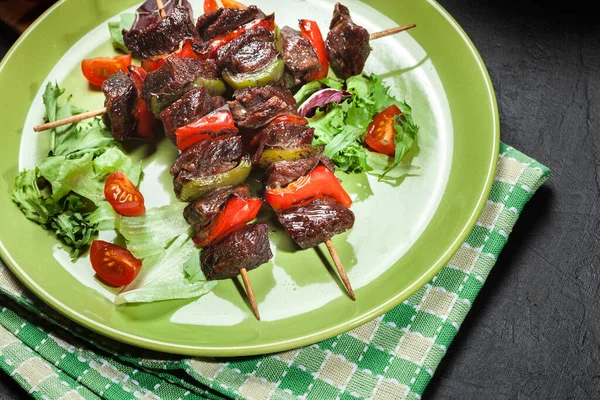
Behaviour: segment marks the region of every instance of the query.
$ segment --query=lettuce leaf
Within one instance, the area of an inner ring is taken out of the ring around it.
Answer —
[[[38,168],[21,171],[15,179],[11,196],[12,200],[18,205],[27,218],[39,224],[47,224],[50,214],[45,202],[50,195],[47,190],[43,190],[40,186],[48,188],[45,182],[41,177]]]
[[[183,210],[187,204],[183,203],[176,203],[160,207],[147,209],[145,214],[137,217],[129,217],[117,216],[117,221],[116,225],[119,231],[127,241],[127,247],[137,259],[143,259],[153,256],[160,255],[176,237],[183,235],[191,238],[192,229],[183,216]]]
[[[108,24],[112,44],[115,49],[122,51],[126,53],[130,53],[129,49],[125,45],[122,33],[122,29],[128,30],[131,28],[135,18],[135,14],[131,13],[124,13],[119,16],[119,21],[110,21]]]
[[[147,258],[142,261],[142,267],[138,275],[133,282],[124,288],[117,296],[115,300],[116,304],[156,301],[197,297],[209,292],[217,285],[216,281],[205,281],[201,271],[194,273],[192,280],[183,268],[186,264],[190,270],[188,262],[192,256],[197,256],[196,247],[187,234],[182,234],[161,253]]]

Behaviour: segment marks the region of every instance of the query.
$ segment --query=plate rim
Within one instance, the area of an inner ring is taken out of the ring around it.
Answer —
[[[27,288],[43,302],[62,315],[81,326],[120,342],[146,349],[162,352],[190,356],[226,357],[233,356],[246,356],[272,353],[309,345],[348,331],[368,322],[390,310],[412,295],[434,277],[458,250],[474,227],[486,203],[494,181],[499,156],[500,140],[500,120],[496,95],[489,73],[481,56],[474,44],[461,26],[444,7],[435,0],[425,0],[440,13],[456,31],[474,56],[478,68],[486,84],[487,96],[490,102],[493,119],[492,144],[491,150],[492,156],[487,169],[486,181],[477,203],[463,229],[452,244],[424,274],[407,288],[377,307],[353,319],[324,330],[311,334],[273,343],[225,349],[221,347],[197,346],[170,343],[137,336],[111,327],[91,319],[57,300],[25,272],[11,256],[4,244],[0,240],[0,256],[7,266]],[[15,51],[32,31],[52,12],[67,0],[59,0],[42,13],[20,36],[7,52],[0,63],[0,74]]]

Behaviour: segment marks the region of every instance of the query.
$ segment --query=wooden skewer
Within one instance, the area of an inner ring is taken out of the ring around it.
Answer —
[[[157,7],[159,12],[160,18],[163,19],[166,17],[166,11],[164,10],[164,6],[162,0],[156,0]]]
[[[404,31],[411,29],[417,26],[415,25],[417,24],[408,24],[410,25],[406,25],[388,29],[378,32],[374,33],[370,35],[370,40],[374,40],[380,38],[388,36]]]
[[[86,112],[62,119],[47,123],[36,126],[33,128],[35,132],[40,132],[46,130],[55,128],[64,125],[77,122],[103,114],[107,112],[107,108],[103,106],[103,108]]]
[[[258,320],[260,320],[260,317],[255,297],[253,291],[251,283],[249,279],[248,274],[246,268],[242,268],[240,271],[245,288],[253,310],[255,315]]]
[[[350,283],[349,279],[341,262],[338,255],[336,250],[331,240],[327,240],[326,245],[333,260],[340,277],[346,288],[352,300],[356,301],[356,298]]]

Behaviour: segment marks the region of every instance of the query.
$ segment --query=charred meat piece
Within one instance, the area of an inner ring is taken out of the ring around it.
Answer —
[[[241,198],[247,198],[251,196],[249,185],[246,184],[237,186],[228,186],[215,189],[206,194],[195,202],[188,205],[184,210],[184,217],[196,232],[205,227],[211,223],[217,215],[222,210],[230,196],[237,196]]]
[[[172,165],[170,172],[174,177],[173,182],[175,194],[180,201],[193,202],[209,192],[219,187],[239,184],[244,182],[251,170],[251,166],[247,157],[242,157],[243,150],[242,139],[238,136],[218,140],[203,140],[194,144],[181,153]]]
[[[267,167],[272,162],[284,160],[295,160],[315,156],[323,152],[321,147],[312,147],[312,143],[314,136],[314,129],[300,123],[286,122],[277,122],[269,125],[261,131],[260,142],[252,160],[253,164],[258,164],[263,167]]]
[[[226,34],[256,19],[264,18],[265,14],[255,6],[252,5],[242,10],[237,9],[221,8],[215,11],[201,15],[197,20],[196,27],[201,39],[207,41],[221,35]]]
[[[293,161],[280,161],[270,164],[265,173],[266,180],[265,185],[267,189],[272,188],[284,188],[301,177],[309,174],[315,167],[321,163],[334,173],[335,167],[331,159],[322,155]]]
[[[171,14],[158,22],[143,29],[123,30],[123,37],[126,47],[131,51],[134,56],[146,59],[158,55],[171,53],[176,50],[183,39],[189,37],[198,38],[198,34],[194,27],[193,21],[186,7],[182,6],[175,6]]]
[[[283,88],[271,86],[265,86],[256,88],[252,87],[234,92],[234,101],[228,102],[232,112],[234,119],[240,128],[251,129],[261,128],[266,125],[278,116],[296,112],[296,102],[290,90]]]
[[[176,129],[187,125],[199,118],[209,113],[218,107],[206,88],[207,87],[199,87],[188,92],[182,97],[167,107],[160,115],[163,122],[166,135],[173,143],[176,143],[175,133]]]
[[[290,70],[295,77],[302,78],[307,74],[311,73],[320,69],[320,62],[316,53],[309,40],[301,36],[300,31],[294,29],[286,25],[281,31],[283,50],[283,56],[286,67]]]
[[[343,206],[333,200],[323,198],[319,198],[306,205],[289,208],[280,212],[277,217],[287,234],[303,249],[313,247],[330,239],[334,236],[352,228],[355,218],[354,213],[350,210]]]
[[[138,94],[137,90],[133,82],[127,74],[121,71],[111,76],[101,85],[105,96],[105,100],[104,104],[107,110],[103,117],[105,123],[110,129],[113,136],[122,141],[134,135],[136,122],[133,111],[137,100]]]
[[[199,176],[208,176],[220,173],[229,170],[236,166],[242,155],[242,140],[238,135],[230,138],[213,141],[206,140],[198,142],[191,146],[178,156],[170,169],[171,175],[176,176],[192,174]]]
[[[340,78],[346,79],[351,76],[358,75],[363,71],[365,64],[371,50],[369,43],[369,34],[366,29],[353,23],[348,8],[338,2],[335,7],[333,18],[330,25],[330,30],[327,36],[326,47],[327,57],[331,67],[335,73]]]
[[[242,268],[246,268],[247,271],[254,269],[270,260],[273,256],[270,248],[268,236],[268,225],[265,223],[257,223],[248,225],[228,235],[223,241],[218,244],[204,248],[200,255],[201,268],[208,280],[213,280],[233,278],[237,276]]]
[[[227,100],[222,96],[213,96],[212,99],[215,109],[218,108],[220,108],[226,104]]]
[[[252,72],[264,67],[270,62],[279,54],[275,47],[273,33],[265,27],[259,26],[259,27],[243,33],[220,48],[217,53],[217,64],[222,67],[235,74]]]
[[[148,74],[144,82],[142,97],[150,109],[157,115],[168,106],[180,98],[185,93],[196,86],[200,86],[206,81],[216,81],[220,78],[219,69],[214,60],[202,60],[169,56],[159,69]]]

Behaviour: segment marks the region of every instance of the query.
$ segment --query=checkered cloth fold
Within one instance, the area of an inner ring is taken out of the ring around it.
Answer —
[[[0,261],[0,368],[35,398],[50,399],[211,399],[234,398],[283,400],[296,398],[311,399],[420,399],[438,364],[446,352],[492,268],[524,206],[550,175],[547,168],[509,146],[502,144],[495,181],[484,209],[468,238],[449,262],[433,279],[404,302],[385,314],[354,330],[313,345],[273,355],[230,359],[187,358],[137,349],[97,335],[63,318],[36,298],[22,286]]]

